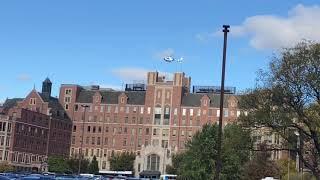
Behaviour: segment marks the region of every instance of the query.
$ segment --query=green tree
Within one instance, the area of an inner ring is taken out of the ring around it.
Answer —
[[[69,165],[71,173],[76,174],[78,173],[79,163],[79,159],[77,158],[71,158],[67,160],[67,164]],[[88,173],[88,167],[90,163],[89,160],[85,159],[83,159],[82,158],[81,163],[80,173]]]
[[[270,155],[270,151],[267,150],[267,145],[265,144],[260,144],[258,149],[259,150],[255,152],[253,159],[246,163],[244,167],[244,173],[243,171],[244,176],[242,178],[246,180],[254,180],[261,179],[267,177],[280,177],[280,169],[276,163],[276,162],[269,160]]]
[[[173,154],[172,157],[172,165],[167,165],[166,168],[166,173],[169,174],[175,174],[173,175],[177,174],[178,170],[177,168],[180,167],[180,162],[182,162],[183,154],[181,153],[179,154]]]
[[[110,165],[110,169],[114,171],[133,171],[134,173],[134,166],[135,154],[131,152],[124,152],[120,153],[112,153],[111,157],[109,159]]]
[[[217,125],[205,125],[202,130],[196,133],[190,141],[186,143],[186,151],[182,152],[176,156],[178,161],[173,160],[173,168],[177,175],[182,178],[196,179],[211,179],[214,177],[215,161],[217,154],[217,147],[216,147],[218,127]],[[240,179],[242,172],[244,164],[249,160],[249,156],[251,145],[250,133],[239,126],[235,124],[225,126],[224,130],[223,149],[222,159],[223,165],[221,176],[221,179],[231,180],[232,179]]]
[[[70,169],[66,159],[64,157],[60,156],[49,156],[48,159],[49,172],[61,173],[65,173],[69,171],[70,171]]]
[[[99,172],[98,162],[96,158],[96,156],[94,156],[88,168],[89,173],[94,174],[98,174]]]
[[[5,162],[1,163],[0,164],[0,171],[1,173],[5,172],[9,172],[14,171],[14,167]]]
[[[260,126],[268,127],[282,136],[285,141],[284,145],[294,152],[297,152],[302,158],[303,164],[320,180],[320,169],[319,165],[320,161],[320,105],[320,44],[312,42],[308,42],[304,41],[291,48],[284,49],[274,56],[270,63],[269,68],[265,71],[260,71],[257,83],[257,87],[241,97],[240,102],[240,107],[248,112],[247,116],[240,116],[241,121],[249,127],[256,126]],[[296,138],[290,138],[290,131],[295,131],[299,132],[301,141],[305,143],[301,148],[297,148],[296,143]]]
[[[290,174],[294,174],[298,171],[296,171],[296,166],[295,161],[287,159],[281,159],[276,162],[278,167],[280,168],[280,177],[283,178],[288,174],[288,171]]]

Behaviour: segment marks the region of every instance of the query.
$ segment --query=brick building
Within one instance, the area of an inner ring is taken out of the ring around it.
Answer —
[[[191,78],[186,77],[184,73],[174,73],[173,77],[168,79],[164,76],[160,76],[157,72],[149,72],[147,76],[147,84],[126,84],[126,91],[117,91],[100,89],[97,85],[90,88],[77,85],[67,84],[63,84],[60,89],[59,99],[73,123],[70,154],[72,156],[77,156],[81,150],[81,142],[83,138],[82,150],[84,157],[90,159],[95,155],[99,163],[100,170],[109,170],[108,158],[112,152],[131,151],[136,152],[135,173],[138,174],[143,171],[160,171],[162,174],[165,170],[165,165],[171,163],[171,154],[183,150],[185,142],[206,123],[217,123],[219,116],[219,106],[220,98],[219,94],[214,92],[210,87],[194,88],[192,93],[190,92]],[[224,110],[224,123],[234,122],[240,113],[237,109],[237,97],[231,93],[225,95]]]
[[[0,161],[5,161],[17,168],[19,170],[42,170],[46,169],[46,161],[49,155],[61,155],[68,156],[69,152],[70,144],[72,123],[65,112],[63,107],[60,104],[57,98],[51,97],[51,90],[52,84],[48,78],[43,83],[42,92],[38,92],[34,89],[24,98],[7,99],[1,110],[0,121]]]

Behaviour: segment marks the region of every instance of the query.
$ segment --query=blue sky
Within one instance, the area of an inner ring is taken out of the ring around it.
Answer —
[[[278,48],[291,45],[303,38],[315,40],[320,40],[320,27],[318,21],[320,17],[320,4],[318,0],[280,0],[225,1],[203,0],[194,1],[178,0],[163,0],[159,1],[141,0],[97,0],[93,1],[71,0],[58,0],[52,1],[34,0],[24,1],[9,0],[0,2],[0,59],[1,67],[0,90],[0,102],[7,98],[24,97],[35,86],[40,91],[42,81],[48,76],[53,82],[54,90],[52,95],[57,95],[61,83],[74,83],[84,85],[99,84],[105,87],[120,87],[124,83],[142,79],[146,71],[155,70],[170,73],[181,69],[175,62],[170,64],[163,62],[162,57],[169,54],[178,57],[183,57],[184,61],[181,68],[187,75],[192,76],[192,85],[220,85],[220,80],[223,39],[221,29],[222,24],[231,24],[231,30],[228,42],[226,85],[236,87],[240,90],[254,87],[257,69],[266,68],[272,55]]]

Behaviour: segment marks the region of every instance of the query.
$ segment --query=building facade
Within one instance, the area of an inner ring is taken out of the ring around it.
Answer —
[[[71,134],[72,123],[57,98],[51,97],[51,88],[52,84],[48,78],[43,83],[42,92],[37,92],[34,88],[25,98],[7,99],[2,108],[0,119],[0,161],[7,162],[18,170],[34,170],[41,171],[46,170],[47,166],[46,162],[48,157],[57,155],[68,156],[69,154]]]
[[[203,125],[207,123],[217,123],[219,116],[219,108],[220,96],[212,91],[204,90],[207,88],[201,88],[196,92],[190,92],[191,78],[186,77],[184,73],[175,73],[171,79],[168,79],[164,76],[160,76],[158,72],[149,72],[147,75],[147,84],[126,85],[126,91],[103,90],[96,86],[89,88],[71,84],[63,84],[60,89],[59,101],[73,122],[70,156],[78,156],[82,151],[84,158],[90,159],[95,155],[99,163],[100,170],[109,170],[108,158],[112,152],[131,151],[137,154],[135,165],[136,175],[143,171],[156,171],[165,172],[165,166],[171,163],[171,158],[172,154],[185,149],[184,145],[191,138],[193,134],[200,130]],[[237,108],[237,97],[233,94],[226,94],[224,105],[224,123],[227,124],[235,121],[240,112]]]

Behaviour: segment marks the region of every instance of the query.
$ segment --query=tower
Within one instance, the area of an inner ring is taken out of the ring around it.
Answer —
[[[50,97],[51,95],[52,83],[48,77],[43,81],[42,86],[42,93],[47,96]]]

